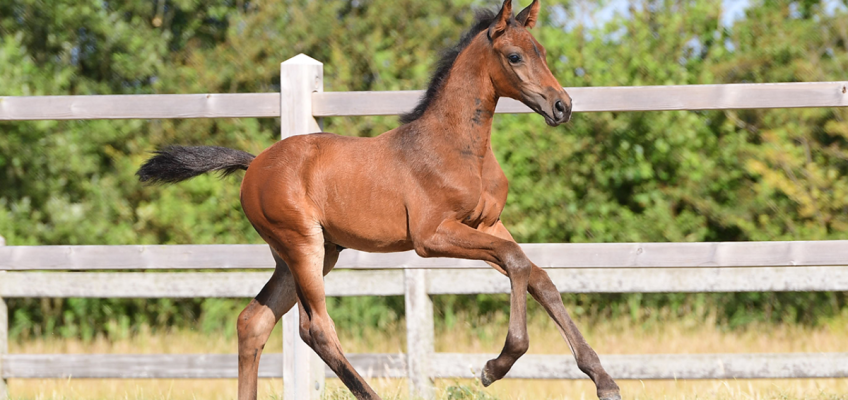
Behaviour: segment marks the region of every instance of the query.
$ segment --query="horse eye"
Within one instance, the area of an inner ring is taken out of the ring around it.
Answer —
[[[510,63],[515,64],[519,63],[521,60],[521,56],[517,54],[514,53],[509,55],[507,57],[510,62]]]

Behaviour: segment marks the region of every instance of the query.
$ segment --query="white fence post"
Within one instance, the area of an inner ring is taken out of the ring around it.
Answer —
[[[296,135],[313,133],[322,131],[321,121],[312,116],[312,92],[323,92],[323,64],[303,54],[300,54],[280,64],[280,75],[281,139]],[[283,379],[285,400],[320,399],[324,389],[324,362],[299,337],[299,316],[298,307],[296,306],[283,316]]]
[[[431,356],[435,353],[434,342],[434,330],[433,305],[428,293],[427,269],[405,269],[404,274],[405,309],[407,332],[407,369],[411,398],[421,398],[429,400],[435,398],[435,391],[430,371],[430,364]]]
[[[7,306],[3,298],[0,296],[0,400],[5,400],[9,398],[8,388],[6,380],[2,377],[3,371],[3,362],[2,358],[8,353],[8,311]],[[0,246],[5,246],[5,239],[0,235]],[[4,275],[6,271],[0,271],[0,276]]]

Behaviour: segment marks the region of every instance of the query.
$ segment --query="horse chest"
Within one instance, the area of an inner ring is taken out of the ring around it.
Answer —
[[[503,208],[503,203],[499,201],[492,196],[486,193],[484,193],[480,198],[478,203],[474,209],[463,218],[461,222],[466,225],[476,228],[482,225],[485,226],[489,226],[494,225],[497,221]]]
[[[469,199],[469,206],[473,204],[473,208],[463,217],[462,223],[476,228],[481,225],[488,226],[494,225],[498,220],[505,204],[508,190],[508,183],[500,167],[483,171],[487,172],[481,176],[479,194],[473,199]]]

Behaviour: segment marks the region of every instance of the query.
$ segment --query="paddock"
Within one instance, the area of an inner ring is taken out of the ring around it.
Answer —
[[[273,260],[265,245],[79,246],[0,246],[0,399],[7,399],[6,378],[229,378],[236,377],[237,355],[42,355],[8,354],[8,311],[2,298],[126,297],[130,298],[253,297],[270,277]],[[771,242],[685,243],[526,244],[522,248],[532,260],[547,270],[561,292],[580,293],[848,291],[848,240]],[[281,118],[282,137],[320,131],[322,117],[345,116],[398,115],[414,107],[422,91],[374,92],[323,92],[323,65],[302,54],[281,64],[281,93],[0,97],[0,120],[215,118]],[[346,250],[326,282],[327,296],[405,296],[407,347],[405,354],[350,354],[351,363],[367,377],[408,377],[413,396],[433,397],[432,378],[474,378],[491,354],[435,353],[433,342],[433,307],[429,295],[450,294],[509,293],[509,281],[482,262],[447,259],[421,259],[413,253],[372,254]],[[847,82],[566,88],[574,99],[574,112],[756,109],[765,108],[844,107],[848,105]],[[732,354],[599,355],[607,371],[618,379],[848,378],[848,353],[756,353]],[[324,378],[333,374],[298,337],[296,311],[283,317],[284,353],[263,354],[259,377],[284,379],[285,399],[317,398],[323,390]],[[585,379],[570,355],[525,355],[505,378],[550,379]],[[501,98],[497,113],[528,113],[533,111],[516,101]],[[215,272],[160,272],[172,270],[219,270]],[[266,269],[262,272],[234,272],[230,269]]]

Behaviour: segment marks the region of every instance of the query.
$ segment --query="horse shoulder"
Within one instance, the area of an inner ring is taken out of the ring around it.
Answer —
[[[508,194],[509,184],[508,180],[503,170],[491,150],[484,160],[482,176],[483,176],[483,190],[484,194],[500,204],[502,208],[505,203]]]

